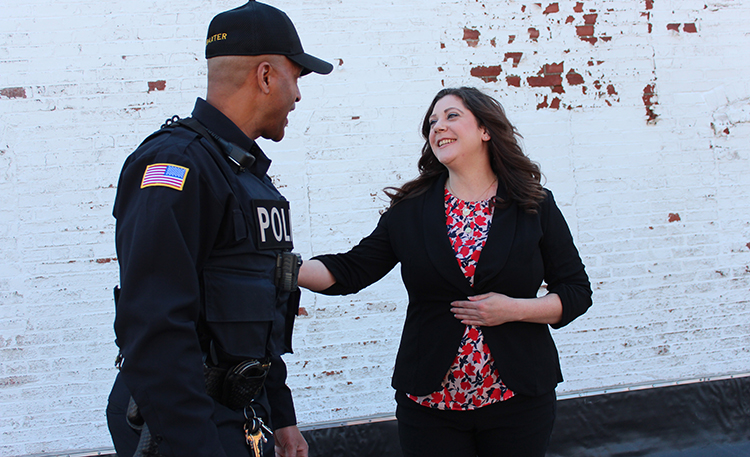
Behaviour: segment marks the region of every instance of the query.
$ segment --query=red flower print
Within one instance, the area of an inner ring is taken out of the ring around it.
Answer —
[[[469,339],[476,342],[479,336],[479,332],[477,328],[475,327],[471,327],[469,330],[467,335]]]

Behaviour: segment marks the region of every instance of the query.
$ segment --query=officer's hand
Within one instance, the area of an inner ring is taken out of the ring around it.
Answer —
[[[275,457],[308,457],[308,446],[304,438],[296,425],[278,429],[274,431],[275,449]]]

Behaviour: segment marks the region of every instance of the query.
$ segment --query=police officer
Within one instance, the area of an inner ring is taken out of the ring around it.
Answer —
[[[292,22],[283,11],[252,0],[243,6],[217,15],[209,25],[206,49],[208,64],[208,88],[206,100],[198,99],[190,118],[166,123],[129,156],[122,169],[114,209],[121,289],[116,290],[115,330],[120,351],[120,371],[111,392],[107,412],[109,427],[118,456],[145,455],[143,437],[150,435],[151,452],[166,456],[272,456],[275,442],[276,456],[307,456],[307,445],[297,427],[291,393],[285,382],[287,370],[280,356],[291,351],[291,327],[299,305],[299,292],[293,284],[296,257],[290,254],[292,246],[289,206],[266,174],[271,162],[254,141],[258,136],[277,141],[283,138],[288,114],[300,99],[298,78],[311,72],[330,74],[333,66],[304,52]]]

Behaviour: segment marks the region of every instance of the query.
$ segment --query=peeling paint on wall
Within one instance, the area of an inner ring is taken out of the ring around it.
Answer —
[[[643,89],[643,98],[642,96],[643,103],[646,109],[647,118],[649,123],[655,123],[658,117],[654,110],[654,106],[659,103],[655,100],[656,94],[656,87],[655,83],[651,83]]]
[[[512,25],[478,21],[476,15],[474,22],[462,25],[461,41],[470,47],[467,73],[496,91],[511,90],[531,93],[536,97],[535,109],[580,109],[609,107],[621,103],[623,95],[631,101],[643,97],[648,110],[647,121],[653,123],[657,116],[653,107],[656,103],[653,62],[640,68],[628,69],[629,74],[623,74],[619,56],[608,62],[606,57],[611,50],[610,43],[623,34],[616,30],[638,30],[650,21],[653,1],[644,2],[645,11],[639,13],[629,22],[622,23],[621,9],[582,2],[568,3],[530,3],[521,5],[521,14],[514,13]],[[497,35],[508,33],[508,44],[502,48],[502,62],[512,64],[501,67],[495,50]],[[640,95],[631,83],[639,77],[643,77],[642,87],[650,84],[652,91]],[[486,10],[485,17],[491,17],[491,10],[485,5],[480,6]],[[687,32],[692,29],[681,24],[680,30]],[[440,67],[450,73],[447,63]],[[644,51],[651,54],[644,41]]]

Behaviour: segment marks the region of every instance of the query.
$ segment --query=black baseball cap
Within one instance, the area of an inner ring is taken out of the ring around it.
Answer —
[[[251,0],[247,4],[231,10],[220,13],[214,17],[209,26],[206,44],[206,59],[218,56],[246,55],[250,56],[270,54],[283,55],[303,67],[302,76],[310,73],[329,74],[333,68],[331,64],[304,52],[298,35],[292,22],[284,12],[266,4]]]

